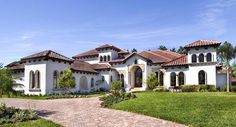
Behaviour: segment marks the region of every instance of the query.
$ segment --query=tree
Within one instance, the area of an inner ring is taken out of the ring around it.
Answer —
[[[66,69],[64,70],[62,75],[60,75],[58,83],[60,88],[62,88],[66,90],[69,90],[70,88],[74,88],[76,84],[75,81],[75,79],[73,75],[71,70],[70,69]]]
[[[4,93],[8,95],[8,97],[10,97],[10,93],[13,93],[14,92],[13,87],[13,79],[11,74],[9,70],[5,68],[1,68],[0,71],[0,96],[1,98],[3,93],[4,95]]]
[[[157,86],[159,86],[159,82],[157,78],[156,73],[152,73],[147,77],[146,82],[146,83],[148,87],[148,89],[152,89],[151,90],[155,88]]]
[[[180,46],[178,50],[177,49],[177,53],[182,54],[186,54],[186,49],[185,51],[184,47]]]
[[[3,63],[0,63],[0,68],[3,68]]]
[[[158,49],[161,50],[167,50],[167,48],[165,46],[161,45],[160,45]]]
[[[225,67],[226,67],[227,79],[227,92],[229,92],[230,78],[230,64],[229,62],[236,57],[236,48],[232,46],[232,44],[226,41],[217,49],[218,56],[221,63],[222,62]]]
[[[170,50],[170,51],[175,52],[177,51],[175,50],[177,49],[173,48],[171,49]]]
[[[133,53],[137,53],[137,49],[134,48],[130,51]]]
[[[236,64],[235,62],[232,66],[232,76],[235,77],[236,77]]]

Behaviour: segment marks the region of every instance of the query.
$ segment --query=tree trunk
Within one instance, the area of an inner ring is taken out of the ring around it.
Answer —
[[[230,92],[230,88],[229,90],[230,84],[230,66],[228,65],[226,66],[227,80],[227,92]]]

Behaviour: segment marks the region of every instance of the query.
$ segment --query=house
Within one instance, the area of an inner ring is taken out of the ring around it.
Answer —
[[[58,86],[58,77],[62,74],[64,69],[68,68],[72,70],[74,76],[76,81],[76,87],[70,90],[74,92],[90,92],[100,90],[110,90],[112,81],[117,80],[121,81],[124,89],[127,91],[135,89],[142,90],[146,90],[147,86],[145,81],[151,73],[156,73],[158,79],[161,85],[169,88],[186,84],[210,84],[214,85],[218,88],[226,84],[226,75],[222,70],[222,66],[217,64],[217,57],[216,50],[220,43],[210,40],[199,40],[184,46],[188,54],[179,54],[175,52],[161,50],[149,51],[145,51],[138,53],[131,53],[124,50],[113,45],[107,44],[101,46],[86,52],[73,56],[72,59],[50,50],[43,51],[32,55],[21,58],[20,61],[12,63],[6,66],[11,70],[14,77],[15,77],[16,90],[23,90],[25,94],[43,95],[53,93],[57,93],[63,91]]]

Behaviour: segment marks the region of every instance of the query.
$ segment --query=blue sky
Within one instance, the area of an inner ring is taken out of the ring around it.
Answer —
[[[125,49],[131,49],[134,47],[140,51],[150,49],[154,49],[160,45],[164,45],[170,48],[177,47],[201,39],[207,39],[223,41],[227,40],[236,45],[236,0],[0,0],[0,62],[7,64],[8,63],[19,59],[24,56],[44,50],[50,49],[60,53],[69,57],[96,47],[105,43],[109,43]]]

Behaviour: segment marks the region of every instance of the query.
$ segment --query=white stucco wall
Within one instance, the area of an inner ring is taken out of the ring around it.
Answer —
[[[211,53],[212,55],[212,62],[216,62],[217,61],[217,57],[216,50],[214,47],[208,47],[207,49],[203,47],[202,48],[198,48],[198,50],[195,49],[197,48],[193,48],[188,51],[188,63],[192,63],[192,59],[191,58],[193,54],[196,54],[197,56],[197,63],[198,61],[198,57],[200,54],[204,54],[204,60],[206,63],[206,57],[207,53]]]
[[[91,64],[95,64],[99,63],[99,57],[92,57],[88,58],[83,58],[79,60],[84,61]]]
[[[24,87],[25,80],[24,71],[17,71],[12,74],[14,82],[13,85],[14,83],[13,89],[17,91],[23,91],[25,86]]]

